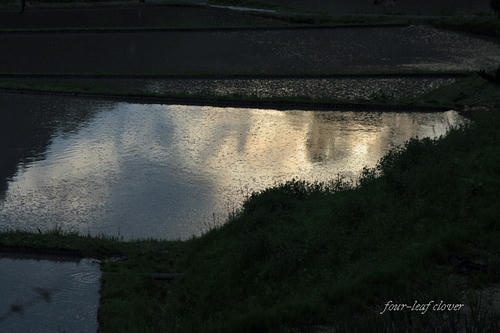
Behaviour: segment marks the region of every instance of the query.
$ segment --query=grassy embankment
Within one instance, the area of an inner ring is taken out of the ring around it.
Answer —
[[[96,238],[67,234],[57,230],[46,234],[10,232],[0,234],[0,245],[38,249],[49,248],[68,249],[91,256],[126,255],[128,260],[103,263],[102,303],[99,312],[101,332],[160,332],[169,330],[183,332],[248,332],[283,331],[318,325],[343,331],[457,331],[460,327],[492,332],[498,329],[498,314],[481,299],[467,292],[497,284],[500,277],[500,227],[498,222],[500,191],[500,113],[496,110],[469,113],[474,122],[438,140],[412,140],[405,146],[386,155],[375,169],[365,171],[357,187],[336,178],[330,184],[311,184],[293,181],[251,196],[240,211],[229,217],[226,224],[200,237],[183,242],[152,241],[124,242],[104,237]],[[409,311],[379,314],[388,300],[398,303],[429,302],[466,303],[470,310],[457,313],[429,311],[425,315]],[[443,103],[457,103],[456,93],[461,101],[473,101],[487,105],[491,102],[489,94],[462,96],[456,88],[428,94],[427,99],[441,99]],[[185,272],[184,276],[174,281],[155,281],[142,274],[151,272]],[[489,84],[481,88],[499,90],[498,86]]]

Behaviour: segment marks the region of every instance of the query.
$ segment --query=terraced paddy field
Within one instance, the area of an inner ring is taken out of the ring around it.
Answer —
[[[0,34],[0,43],[6,51],[0,54],[0,72],[7,73],[216,73],[222,74],[237,73],[282,74],[367,72],[390,71],[470,71],[495,68],[500,58],[500,45],[496,39],[480,38],[464,34],[439,30],[425,26],[410,26],[406,27],[313,29],[222,31],[176,31],[111,33],[18,33]]]
[[[29,5],[24,15],[0,12],[0,268],[1,276],[0,331],[18,332],[59,330],[113,332],[284,332],[451,331],[496,332],[499,326],[498,287],[499,268],[498,223],[498,129],[500,40],[409,23],[441,18],[449,13],[486,11],[484,2],[450,1],[398,2],[375,8],[359,2],[296,1],[299,11],[318,11],[298,19],[307,26],[295,25],[297,17],[194,6],[117,6],[105,8],[35,9]],[[463,312],[382,313],[389,299],[399,303],[428,302],[459,304]],[[450,17],[444,26],[496,36],[498,22],[487,12],[484,20]],[[41,258],[54,253],[71,257],[65,266]],[[319,26],[326,14],[335,16],[335,24],[356,24],[349,27]],[[246,5],[248,1],[210,1],[224,5]]]
[[[149,5],[139,6],[120,6],[111,8],[101,7],[71,8],[30,8],[20,16],[17,10],[0,10],[0,29],[24,29],[77,28],[86,29],[94,27],[107,28],[132,28],[153,28],[157,27],[184,28],[247,26],[251,25],[264,26],[285,26],[287,22],[277,18],[260,16],[251,13],[239,12],[224,9],[190,5]]]
[[[187,97],[192,96],[200,96],[227,97],[236,96],[252,98],[269,98],[300,97],[318,99],[340,100],[354,102],[379,97],[387,97],[396,99],[412,97],[431,91],[443,85],[448,85],[456,81],[457,77],[452,75],[446,75],[434,77],[425,75],[414,77],[404,76],[373,76],[361,77],[357,76],[320,78],[225,78],[162,78],[158,79],[150,78],[98,78],[78,79],[72,78],[66,79],[58,77],[52,78],[18,78],[0,79],[0,84],[39,87],[77,87],[82,91],[100,89],[104,91],[128,92],[132,94],[161,95],[176,94]]]

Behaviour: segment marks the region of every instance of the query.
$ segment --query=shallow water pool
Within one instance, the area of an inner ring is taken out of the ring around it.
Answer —
[[[13,257],[0,253],[0,332],[19,333],[25,333],[96,332],[98,327],[97,314],[99,300],[100,274],[99,265],[90,259],[54,258],[45,258],[37,256],[21,256]]]

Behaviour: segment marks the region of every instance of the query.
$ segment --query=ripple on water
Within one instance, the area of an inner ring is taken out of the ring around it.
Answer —
[[[0,328],[1,332],[18,333],[25,333],[80,332],[84,333],[97,331],[97,312],[99,301],[100,273],[99,266],[90,259],[53,261],[44,259],[14,259],[0,255],[0,296]],[[83,278],[73,278],[82,274]]]

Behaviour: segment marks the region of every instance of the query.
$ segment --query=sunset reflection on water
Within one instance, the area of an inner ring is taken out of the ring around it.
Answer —
[[[58,121],[44,125],[52,137],[41,157],[18,163],[17,173],[6,181],[8,186],[0,205],[0,229],[13,228],[34,230],[52,228],[57,225],[65,229],[94,234],[103,233],[131,238],[153,237],[170,239],[185,238],[201,232],[207,223],[222,223],[229,212],[239,207],[247,195],[293,178],[311,181],[328,181],[340,174],[355,180],[364,166],[373,167],[387,151],[413,137],[435,137],[446,133],[447,129],[464,121],[460,115],[453,111],[441,113],[403,113],[286,111],[170,105],[145,105],[122,103],[98,103],[88,106],[94,110],[84,124],[68,132],[61,131],[59,127],[74,120],[71,111],[58,114]],[[61,107],[70,108],[74,100],[65,98]]]

